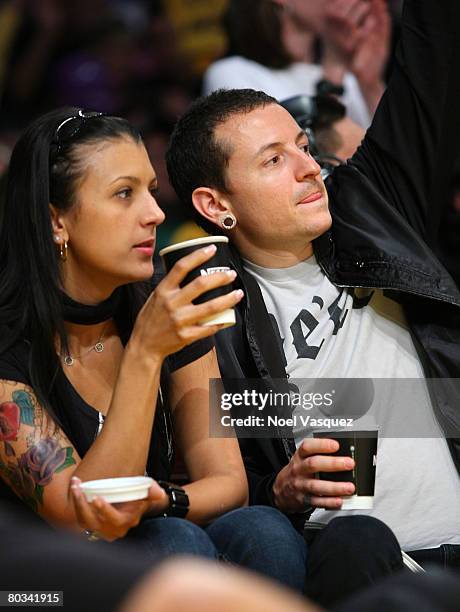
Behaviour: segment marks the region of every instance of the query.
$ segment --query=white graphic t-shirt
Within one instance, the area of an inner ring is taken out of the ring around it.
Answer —
[[[460,478],[434,414],[424,377],[424,373],[399,305],[384,296],[380,290],[338,288],[330,282],[313,256],[291,268],[275,269],[263,268],[247,261],[243,262],[245,269],[254,276],[260,286],[265,304],[279,335],[286,361],[286,371],[290,379],[322,378],[417,379],[416,429],[431,433],[422,437],[398,437],[398,424],[414,418],[414,414],[404,415],[396,396],[398,385],[387,385],[384,400],[356,397],[358,412],[360,403],[370,401],[370,406],[355,429],[370,429],[377,425],[379,432],[374,506],[372,510],[327,511],[322,509],[315,510],[311,519],[326,522],[337,516],[356,514],[368,514],[384,521],[395,533],[403,549],[407,551],[438,546],[443,543],[460,544]],[[297,426],[295,433],[297,445],[312,432]]]

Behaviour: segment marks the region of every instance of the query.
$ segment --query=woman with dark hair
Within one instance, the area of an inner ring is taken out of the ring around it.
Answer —
[[[223,20],[228,38],[227,56],[211,64],[204,76],[203,88],[205,95],[220,88],[251,88],[263,91],[281,101],[294,96],[321,93],[341,94],[341,100],[346,107],[348,116],[362,127],[367,128],[384,89],[383,74],[388,56],[390,40],[390,20],[385,0],[297,0],[230,0]]]
[[[236,439],[209,438],[209,378],[220,377],[210,336],[221,327],[199,325],[201,319],[235,305],[243,295],[238,290],[196,306],[192,301],[203,292],[230,283],[236,274],[221,272],[181,285],[187,273],[211,257],[215,246],[209,246],[182,258],[160,282],[153,282],[153,256],[156,228],[165,218],[154,197],[158,182],[139,134],[125,120],[79,109],[60,109],[37,119],[18,141],[11,158],[0,225],[0,498],[11,491],[50,524],[75,530],[86,529],[91,539],[98,537],[110,541],[127,536],[149,556],[188,553],[217,558],[220,554],[301,590],[304,576],[305,545],[284,516],[270,508],[240,508],[247,500],[247,485]],[[112,505],[100,498],[88,504],[80,488],[80,481],[145,474],[155,478],[147,499]],[[169,484],[176,438],[191,481],[183,488]]]

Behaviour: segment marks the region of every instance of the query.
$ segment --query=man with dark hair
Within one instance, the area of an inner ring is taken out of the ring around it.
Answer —
[[[379,440],[376,497],[368,518],[381,519],[394,531],[403,550],[411,552],[415,559],[460,566],[460,396],[455,381],[460,371],[460,291],[432,252],[439,220],[436,202],[442,199],[460,137],[457,104],[460,94],[460,41],[457,34],[460,6],[457,0],[406,0],[400,45],[391,81],[360,148],[346,165],[337,167],[324,185],[318,164],[309,154],[307,137],[287,112],[269,96],[248,90],[219,91],[195,103],[176,126],[167,156],[170,179],[185,206],[193,208],[206,231],[226,233],[232,243],[233,263],[246,297],[238,307],[236,326],[221,331],[216,338],[222,378],[260,378],[270,389],[273,379],[376,378],[393,379],[379,412],[370,411],[383,431],[391,431]],[[329,441],[309,438],[305,430],[294,432],[294,438],[240,440],[250,484],[251,503],[272,504],[299,521],[311,513],[312,520],[324,523],[356,511],[340,511],[344,498],[355,492],[352,484],[317,479],[318,472],[350,470],[354,462],[330,456],[338,447]],[[400,383],[397,379],[410,379],[417,397],[404,416],[394,412]],[[359,549],[351,569],[360,567],[372,523],[366,523],[361,536],[356,530],[348,552]],[[338,573],[349,571],[345,558],[333,561],[338,549],[325,528],[317,538],[330,539],[330,556],[320,562]],[[341,525],[344,533],[354,522],[347,517]]]
[[[222,90],[200,99],[181,118],[176,125],[166,157],[169,177],[174,188],[181,202],[185,204],[197,223],[210,233],[224,233],[222,226],[202,216],[196,208],[191,206],[193,192],[204,185],[211,185],[225,193],[229,192],[228,179],[226,172],[229,160],[236,148],[236,144],[229,140],[215,138],[216,130],[228,120],[235,117],[243,118],[254,110],[277,104],[277,100],[261,91],[243,89]]]
[[[384,74],[390,43],[390,18],[386,0],[330,0],[323,2],[311,0],[228,0],[223,22],[228,41],[226,56],[209,65],[203,76],[203,93],[207,94],[220,88],[250,88],[263,90],[279,100],[298,95],[312,95],[316,92],[333,91],[340,96],[349,116],[361,126],[368,127],[378,102],[384,90]]]

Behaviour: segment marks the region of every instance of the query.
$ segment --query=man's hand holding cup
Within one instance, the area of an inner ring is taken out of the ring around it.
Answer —
[[[354,494],[355,490],[354,484],[350,482],[337,482],[317,479],[317,473],[332,473],[353,470],[355,463],[351,457],[335,457],[330,455],[339,450],[339,444],[336,440],[324,438],[306,438],[300,445],[289,463],[278,473],[273,486],[273,497],[275,505],[282,511],[288,513],[303,512],[310,507],[317,507],[334,510],[341,509],[343,498]]]

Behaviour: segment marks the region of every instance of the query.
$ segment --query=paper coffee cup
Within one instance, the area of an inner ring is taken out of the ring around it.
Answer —
[[[216,251],[212,258],[203,263],[197,268],[191,271],[180,285],[184,286],[201,275],[209,275],[218,272],[223,272],[230,271],[230,253],[228,247],[228,238],[225,236],[208,236],[178,243],[161,249],[159,253],[163,260],[167,271],[169,271],[179,259],[198,249],[202,248],[210,244],[216,244]],[[207,317],[200,321],[200,325],[212,325],[219,324],[226,327],[236,324],[235,312],[232,307],[221,312]],[[193,301],[194,304],[200,304],[220,296],[225,295],[233,290],[232,283],[224,286],[213,289],[204,293]]]
[[[362,431],[328,431],[315,431],[312,435],[316,438],[327,438],[336,440],[340,446],[339,450],[330,455],[335,456],[348,456],[354,459],[355,465],[354,470],[334,472],[319,472],[319,479],[337,482],[350,481],[355,485],[355,495],[343,497],[341,510],[368,510],[373,508],[377,454],[378,431],[374,430]]]

